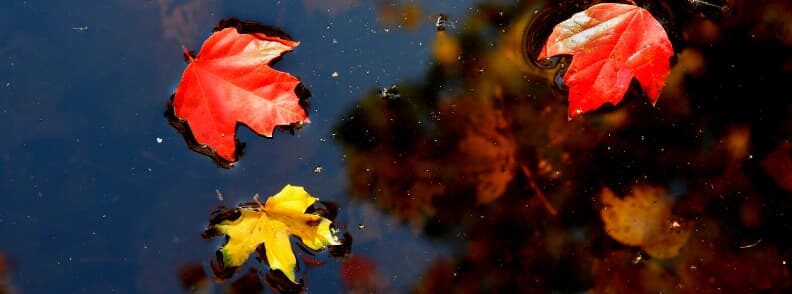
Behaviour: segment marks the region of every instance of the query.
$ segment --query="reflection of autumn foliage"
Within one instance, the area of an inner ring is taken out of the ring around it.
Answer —
[[[360,156],[354,153],[348,154],[347,167],[348,171],[354,171],[355,175],[350,178],[350,188],[356,195],[376,195],[376,201],[379,207],[397,212],[409,219],[422,219],[423,214],[432,214],[431,207],[432,200],[437,194],[442,194],[445,189],[445,185],[432,183],[432,179],[420,172],[421,168],[421,163],[415,160],[395,162],[390,155],[391,151],[384,148],[372,149],[369,156]],[[412,194],[412,190],[419,190],[420,193]],[[410,201],[399,199],[403,197]]]
[[[594,280],[594,290],[598,293],[647,293],[651,292],[674,293],[679,292],[677,279],[660,264],[652,261],[646,262],[642,261],[643,257],[637,252],[625,250],[615,250],[607,253],[601,258],[594,261],[592,267],[592,272]]]
[[[733,0],[728,3],[732,5],[730,11],[732,15],[727,23],[727,26],[734,27],[740,27],[744,26],[749,28],[756,38],[775,38],[784,43],[788,46],[792,46],[792,20],[789,16],[792,12],[792,4],[788,1],[768,1],[757,6],[753,1],[747,0]]]
[[[776,245],[766,244],[760,238],[757,243],[740,246],[734,246],[732,241],[724,235],[717,236],[711,232],[705,232],[693,237],[696,242],[691,242],[687,249],[683,251],[675,266],[676,273],[681,277],[679,283],[694,292],[699,293],[703,292],[708,293],[720,289],[727,292],[738,293],[746,293],[776,289],[789,289],[792,285],[792,280],[786,259],[780,255]]]
[[[7,293],[16,293],[18,292],[14,285],[11,282],[12,266],[6,256],[0,251],[0,293],[4,294]]]
[[[361,113],[342,128],[342,136],[364,135],[371,145],[348,155],[348,170],[350,174],[350,187],[355,195],[372,195],[381,207],[397,212],[411,222],[420,224],[425,217],[434,215],[434,202],[439,201],[457,201],[464,197],[474,197],[478,203],[488,203],[502,195],[515,174],[515,158],[516,146],[512,137],[503,132],[509,127],[500,110],[496,109],[491,101],[479,99],[459,98],[439,103],[437,111],[427,114],[426,124],[436,125],[433,129],[417,132],[401,125],[412,121],[419,125],[424,124],[419,118],[398,119],[410,114],[400,113],[406,109],[403,101],[378,101],[372,98],[367,105],[384,108],[384,113],[371,113],[376,117],[369,117],[367,112]],[[381,129],[352,130],[353,124],[374,124]],[[415,142],[408,146],[400,146],[399,138],[406,143]],[[407,136],[419,136],[410,140]],[[396,145],[378,143],[390,142]]]
[[[508,123],[504,118],[502,111],[493,108],[492,103],[458,99],[451,103],[443,103],[440,107],[440,112],[448,114],[444,116],[455,129],[466,130],[458,142],[456,152],[451,155],[448,162],[460,162],[464,163],[453,167],[456,174],[449,170],[447,174],[452,174],[453,178],[462,179],[465,184],[472,185],[475,189],[477,201],[481,203],[487,203],[496,199],[501,196],[511,181],[515,170],[515,158],[516,146],[514,140],[507,131]]]
[[[418,293],[459,292],[577,292],[634,293],[663,291],[672,293],[784,291],[792,288],[788,263],[792,261],[792,243],[787,236],[792,222],[792,197],[789,186],[792,131],[792,100],[779,98],[790,80],[789,48],[784,37],[752,38],[751,32],[785,30],[767,25],[780,19],[761,20],[764,9],[746,6],[746,13],[739,12],[746,1],[732,1],[728,13],[683,1],[646,5],[664,21],[677,53],[672,74],[656,107],[647,104],[634,84],[623,103],[568,121],[566,96],[553,81],[556,74],[525,61],[522,48],[532,48],[532,35],[522,36],[526,28],[541,30],[542,22],[533,22],[534,17],[576,12],[589,2],[523,1],[513,6],[484,3],[459,22],[459,29],[449,29],[438,35],[431,52],[436,59],[421,82],[399,82],[400,98],[384,100],[374,93],[360,102],[338,125],[338,138],[345,149],[350,196],[373,202],[378,208],[422,229],[425,235],[463,248],[455,255],[437,261],[414,288]],[[538,191],[548,199],[557,215],[537,200]],[[555,10],[533,13],[539,2]],[[746,57],[750,51],[763,60]],[[773,5],[787,7],[779,0]]]
[[[640,293],[653,292],[676,293],[748,293],[773,289],[790,288],[790,272],[785,267],[776,247],[767,247],[754,250],[734,251],[716,243],[711,239],[702,241],[690,245],[686,253],[670,265],[653,260],[645,261],[637,253],[623,250],[611,252],[594,263],[593,271],[595,284],[594,289],[599,293]]]
[[[781,144],[763,160],[762,165],[767,174],[771,176],[779,186],[788,191],[792,192],[792,143]]]
[[[346,293],[383,293],[385,282],[377,271],[376,264],[368,257],[361,255],[351,255],[344,260],[341,267],[341,277],[347,290]]]
[[[378,20],[383,24],[389,26],[414,30],[418,28],[421,24],[424,24],[423,12],[421,6],[417,4],[408,2],[402,3],[394,3],[386,1],[380,1],[378,9]]]
[[[582,274],[579,270],[587,270],[585,264],[591,261],[591,255],[575,247],[591,242],[558,232],[552,236],[534,233],[553,225],[554,221],[542,222],[536,221],[538,215],[547,216],[540,205],[521,204],[528,202],[516,195],[510,199],[498,199],[489,210],[475,212],[483,214],[483,219],[479,214],[474,217],[475,221],[466,229],[466,233],[459,238],[466,240],[464,253],[452,260],[439,261],[429,269],[416,289],[418,293],[458,293],[504,292],[517,293],[508,291],[518,289],[520,293],[531,293],[542,292],[558,280],[565,279]],[[574,264],[584,265],[567,268],[572,271],[563,275],[555,275],[547,269],[560,266],[570,266]]]
[[[576,173],[572,163],[590,160],[582,154],[595,147],[606,129],[581,120],[571,122],[566,119],[564,101],[549,98],[551,93],[534,83],[526,83],[529,78],[540,78],[548,73],[533,68],[519,59],[522,36],[520,31],[515,29],[504,35],[503,44],[489,53],[477,47],[461,48],[460,44],[472,45],[482,41],[476,34],[451,35],[443,31],[438,32],[434,54],[443,61],[434,68],[428,82],[416,85],[402,84],[400,99],[383,99],[374,95],[367,98],[342,121],[338,128],[341,140],[347,147],[347,167],[352,195],[374,200],[381,208],[392,211],[411,224],[426,225],[428,219],[436,218],[443,228],[466,217],[464,208],[493,202],[512,189],[530,198],[535,192],[522,182],[515,184],[519,165],[525,164],[539,176],[542,188],[556,192],[554,201],[563,202],[572,196],[569,182],[565,181],[565,175]],[[602,125],[610,127],[623,124],[624,118],[603,120]],[[530,20],[519,15],[514,27],[524,27]],[[436,86],[457,83],[465,86],[445,88]],[[437,207],[459,207],[461,210],[441,209]],[[467,74],[458,77],[454,69]],[[481,17],[501,17],[482,13]],[[581,154],[566,152],[567,147]]]
[[[157,0],[160,10],[160,18],[163,29],[163,33],[166,37],[174,39],[181,42],[185,42],[193,40],[199,36],[202,32],[199,27],[201,23],[201,19],[208,17],[216,3],[212,0],[194,0],[190,1],[168,0]]]

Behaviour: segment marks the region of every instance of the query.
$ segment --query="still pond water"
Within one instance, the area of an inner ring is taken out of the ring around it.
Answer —
[[[623,102],[568,121],[566,94],[558,72],[570,59],[537,64],[531,61],[554,24],[591,5],[592,1],[540,1],[170,0],[36,1],[4,0],[0,5],[0,190],[0,293],[157,293],[242,291],[272,291],[263,280],[268,269],[252,258],[237,276],[222,284],[213,281],[210,261],[223,240],[201,238],[213,208],[248,202],[253,194],[272,195],[286,184],[302,185],[313,195],[339,205],[338,227],[353,237],[350,256],[335,259],[323,251],[313,257],[298,249],[299,277],[308,293],[371,292],[597,291],[602,292],[781,291],[790,289],[792,200],[792,100],[787,93],[792,77],[792,5],[785,1],[636,1],[660,19],[675,48],[671,74],[656,106],[652,108],[636,83]],[[181,46],[196,50],[221,19],[233,17],[280,28],[302,44],[273,67],[298,76],[310,93],[310,124],[294,132],[280,131],[267,140],[240,125],[237,138],[246,144],[239,163],[229,170],[217,166],[209,157],[192,151],[163,114],[184,68]],[[645,229],[642,236],[620,236],[608,229],[608,210],[622,199],[649,202],[624,204],[625,223],[674,229]],[[250,267],[262,272],[244,277]],[[444,30],[438,30],[438,17],[445,21]]]

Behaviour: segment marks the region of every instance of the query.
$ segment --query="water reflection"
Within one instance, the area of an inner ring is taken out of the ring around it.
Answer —
[[[749,34],[723,36],[718,31],[727,23],[751,23],[748,16],[721,14],[705,21],[693,16],[700,9],[687,3],[660,2],[647,5],[671,33],[676,50],[682,53],[657,108],[640,101],[641,92],[635,83],[625,102],[572,121],[565,119],[565,95],[550,90],[555,72],[542,70],[556,64],[536,64],[530,49],[547,35],[546,18],[564,18],[588,5],[572,0],[546,13],[538,13],[533,1],[524,1],[514,7],[489,3],[475,8],[456,31],[442,30],[436,36],[433,62],[422,81],[399,81],[400,98],[383,100],[373,91],[338,121],[336,130],[345,152],[350,196],[373,203],[378,209],[392,214],[430,238],[464,248],[453,256],[436,260],[414,289],[426,293],[457,291],[548,291],[555,290],[611,292],[678,292],[726,289],[745,291],[789,288],[789,247],[781,228],[789,224],[789,193],[781,191],[791,170],[765,161],[766,174],[753,158],[766,156],[779,139],[791,140],[789,130],[778,126],[789,125],[791,109],[788,101],[772,99],[772,92],[759,86],[759,80],[789,79],[784,67],[743,59],[731,48],[736,42],[753,50],[770,49],[768,58],[784,63],[788,57],[776,43],[744,43]],[[610,235],[598,215],[608,216],[602,189],[612,189],[618,196],[644,192],[636,184],[655,186],[661,198],[675,200],[654,208],[659,214],[625,211],[621,236]],[[378,267],[362,257],[351,262],[349,289],[376,289],[376,275],[356,275],[352,269],[366,268],[373,272]],[[659,226],[657,239],[641,249],[633,241],[647,221]],[[755,71],[720,74],[711,71],[734,62]],[[750,103],[731,92],[736,89],[759,99]],[[785,163],[784,150],[770,155]],[[750,72],[761,72],[761,78],[749,77]],[[754,276],[760,267],[768,274]]]
[[[786,292],[789,288],[791,190],[792,108],[785,94],[792,77],[789,1],[706,1],[730,7],[726,11],[688,1],[637,1],[657,14],[671,35],[677,54],[673,71],[656,107],[648,106],[636,87],[622,103],[568,122],[566,95],[553,90],[556,71],[532,65],[530,34],[541,47],[542,33],[528,28],[546,8],[557,12],[560,19],[593,3],[589,1],[411,1],[333,1],[333,9],[321,1],[97,0],[84,2],[0,1],[0,114],[4,137],[0,142],[0,189],[5,200],[0,212],[0,245],[13,266],[10,282],[24,292],[179,292],[183,279],[199,292],[227,291],[236,280],[219,285],[206,277],[211,271],[208,259],[221,244],[199,238],[208,212],[219,203],[234,207],[256,192],[272,190],[287,182],[302,184],[340,205],[339,223],[356,241],[349,257],[339,260],[318,256],[325,264],[299,258],[308,292],[369,291],[388,292],[531,292],[717,292]],[[298,74],[313,93],[310,126],[275,141],[262,140],[241,127],[240,139],[247,143],[244,160],[232,170],[219,169],[204,156],[189,151],[162,117],[163,105],[183,70],[180,46],[196,48],[220,18],[255,19],[287,30],[304,43],[277,67]],[[601,220],[603,187],[620,198],[630,195],[634,186],[663,187],[673,200],[671,215],[691,222],[692,233],[674,258],[661,259],[609,237]],[[247,267],[237,277],[250,282],[247,292],[269,287],[261,271],[248,281]],[[398,85],[399,98],[382,100],[377,90]],[[438,14],[449,15],[444,30],[438,35],[436,23]]]
[[[0,293],[17,293],[18,291],[14,285],[12,281],[13,266],[7,256],[0,251]]]

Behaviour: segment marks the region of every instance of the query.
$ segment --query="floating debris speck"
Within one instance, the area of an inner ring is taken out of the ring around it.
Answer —
[[[217,198],[219,201],[223,201],[224,199],[222,193],[218,190],[220,189],[216,189],[215,191]]]
[[[437,31],[445,31],[446,29],[446,25],[448,21],[448,16],[444,14],[439,14],[436,20],[435,25]]]
[[[383,99],[387,99],[394,100],[400,98],[400,95],[399,90],[397,85],[392,85],[390,88],[384,87],[380,90],[380,97]]]

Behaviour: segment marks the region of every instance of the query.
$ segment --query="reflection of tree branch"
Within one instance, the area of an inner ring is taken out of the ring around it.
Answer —
[[[525,164],[521,164],[521,169],[523,173],[529,181],[530,186],[533,190],[537,197],[544,205],[551,215],[556,216],[557,212],[556,210],[548,200],[538,186],[533,175],[531,171]]]

